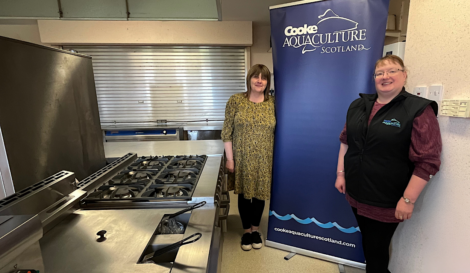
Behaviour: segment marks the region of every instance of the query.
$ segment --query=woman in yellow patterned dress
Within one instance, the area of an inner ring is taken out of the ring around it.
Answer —
[[[226,107],[225,120],[222,132],[222,139],[224,143],[227,160],[226,165],[229,171],[228,188],[238,194],[238,207],[244,231],[241,242],[242,249],[247,251],[253,248],[258,249],[263,246],[261,235],[258,230],[265,203],[270,196],[274,137],[274,131],[276,123],[274,97],[269,95],[271,73],[265,65],[257,64],[250,69],[246,77],[247,92],[233,95],[228,101]]]

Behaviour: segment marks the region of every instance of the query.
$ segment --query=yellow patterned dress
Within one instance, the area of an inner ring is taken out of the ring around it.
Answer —
[[[235,169],[235,173],[229,173],[228,186],[228,190],[234,190],[235,194],[239,194],[243,193],[246,199],[256,198],[260,200],[269,200],[271,189],[274,136],[274,132],[276,123],[275,112],[275,102],[274,97],[270,96],[268,100],[260,103],[255,103],[248,100],[245,95],[247,93],[240,93],[231,96],[227,103],[226,107],[225,120],[222,132],[222,140],[225,142],[232,142]]]

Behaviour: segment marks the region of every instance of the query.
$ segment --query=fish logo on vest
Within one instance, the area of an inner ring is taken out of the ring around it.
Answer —
[[[392,120],[385,120],[384,119],[383,124],[390,126],[392,126],[400,128],[401,126],[400,122],[399,121],[395,119],[390,119]]]

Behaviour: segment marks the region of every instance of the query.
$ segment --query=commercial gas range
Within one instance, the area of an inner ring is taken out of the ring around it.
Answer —
[[[16,265],[30,268],[34,265],[43,272],[55,273],[70,272],[76,273],[87,272],[220,272],[223,220],[227,219],[230,200],[222,197],[224,179],[223,156],[223,144],[215,141],[198,143],[164,142],[144,142],[137,148],[135,143],[122,143],[130,146],[138,153],[128,153],[122,156],[121,149],[132,150],[127,146],[119,146],[106,156],[115,158],[105,167],[81,181],[76,181],[73,173],[65,171],[38,183],[0,202],[0,215],[35,215],[35,223],[41,225],[44,232],[43,238],[31,237],[26,230],[20,231],[24,224],[12,229],[23,238],[22,244],[25,251],[18,255],[16,244],[0,250],[0,261],[10,261],[5,268],[0,267],[0,273],[11,271],[9,266]],[[184,226],[184,234],[160,234],[158,228],[168,216],[206,200],[204,206],[178,216],[177,221]],[[197,241],[179,248],[150,264],[144,258],[168,246],[195,235],[199,236]],[[33,264],[24,263],[34,249],[37,263]],[[11,243],[15,233],[5,230],[6,237],[1,237]],[[209,151],[207,155],[199,155],[205,150]],[[217,154],[211,153],[217,147]],[[0,238],[2,231],[0,222]],[[15,254],[17,258],[11,259]]]
[[[139,157],[127,167],[121,167],[120,171],[112,177],[104,182],[100,183],[82,202],[89,204],[99,202],[104,203],[129,201],[136,202],[153,202],[179,200],[190,200],[195,189],[207,159],[207,155],[182,155],[178,156],[143,156]]]

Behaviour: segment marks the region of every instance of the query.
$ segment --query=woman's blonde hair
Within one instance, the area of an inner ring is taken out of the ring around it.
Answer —
[[[267,101],[269,97],[270,84],[271,78],[271,74],[269,70],[265,65],[260,64],[256,64],[252,66],[248,72],[246,79],[246,83],[247,89],[246,96],[249,100],[251,93],[251,78],[255,76],[255,77],[261,74],[263,78],[267,78],[267,83],[266,87],[264,91],[264,101]]]

